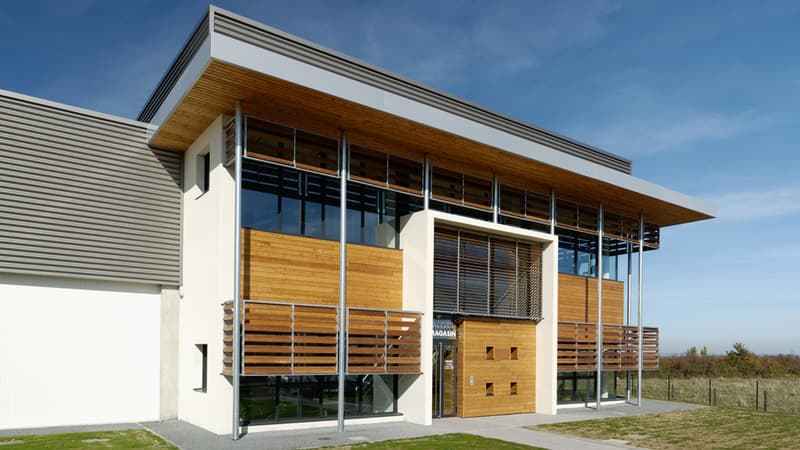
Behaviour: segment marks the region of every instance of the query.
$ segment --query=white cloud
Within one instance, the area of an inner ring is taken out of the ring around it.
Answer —
[[[720,220],[734,220],[738,221],[757,220],[794,215],[800,215],[800,186],[785,186],[783,187],[769,188],[735,192],[725,193],[712,198],[712,202],[718,206]]]
[[[670,151],[685,151],[700,143],[713,140],[727,140],[769,128],[778,124],[780,120],[776,115],[759,113],[755,111],[744,111],[731,113],[683,109],[663,110],[655,103],[650,109],[639,114],[613,118],[605,123],[573,130],[574,134],[599,147],[630,157],[637,157]]]

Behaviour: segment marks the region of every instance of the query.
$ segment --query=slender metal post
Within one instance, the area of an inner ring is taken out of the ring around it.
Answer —
[[[241,287],[240,282],[241,260],[241,202],[242,170],[241,166],[242,162],[243,123],[241,101],[237,101],[235,108],[235,162],[234,166],[235,190],[234,208],[235,222],[234,228],[235,232],[233,259],[234,263],[233,322],[233,351],[232,372],[233,400],[232,423],[232,438],[237,441],[240,437],[240,379],[242,359],[241,350],[241,325],[240,321],[241,315]]]
[[[597,263],[598,308],[597,331],[597,351],[598,355],[597,362],[596,399],[596,410],[600,410],[602,380],[603,358],[603,333],[602,308],[603,266],[602,268],[603,245],[603,207],[601,203],[598,210],[598,240]]]
[[[637,405],[642,406],[642,381],[643,359],[643,338],[642,315],[643,293],[643,254],[644,232],[644,217],[641,213],[639,226],[638,273],[638,280],[637,311],[638,317],[637,321],[638,329],[638,352],[637,383]]]
[[[500,200],[499,191],[499,185],[498,178],[496,174],[494,174],[492,184],[492,217],[493,223],[498,223],[499,207],[499,198]]]
[[[430,162],[429,153],[425,153],[424,157],[423,168],[423,185],[424,193],[423,206],[424,210],[429,210],[429,202],[431,187],[430,189],[431,175]]]
[[[346,132],[342,131],[341,135],[340,170],[340,281],[339,303],[340,319],[338,341],[338,389],[337,412],[337,422],[338,432],[344,432],[345,387],[346,361],[347,346],[346,339],[347,329],[344,324],[346,324],[346,272],[347,228],[346,224],[347,212],[347,161],[348,157]]]
[[[550,234],[555,236],[556,214],[556,200],[555,191],[551,189],[550,200]]]
[[[630,327],[631,312],[630,308],[631,304],[631,294],[632,272],[632,244],[628,242],[626,243],[627,265],[626,297],[626,325]],[[630,370],[626,370],[626,402],[630,402],[631,388],[630,386],[631,382],[631,377]]]

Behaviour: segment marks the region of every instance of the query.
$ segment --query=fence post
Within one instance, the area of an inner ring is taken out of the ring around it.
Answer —
[[[668,375],[667,392],[667,399],[668,401],[672,398],[670,397],[671,391],[671,375]]]
[[[764,390],[764,412],[767,412],[767,392],[768,391]]]
[[[708,384],[708,403],[710,407],[712,400],[712,381],[711,377],[709,377]]]
[[[755,389],[755,410],[758,411],[759,407],[759,382],[760,381],[756,380]]]
[[[713,391],[713,406],[716,406],[717,402],[716,397],[716,388],[714,388]]]

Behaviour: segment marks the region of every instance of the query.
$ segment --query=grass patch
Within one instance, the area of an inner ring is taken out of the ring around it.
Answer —
[[[409,450],[479,450],[490,449],[494,450],[541,449],[520,444],[463,433],[449,434],[388,441],[331,447],[326,448],[344,450],[354,449],[365,450],[393,450],[398,449]]]
[[[692,410],[573,422],[534,426],[528,428],[537,430],[570,434],[592,439],[617,439],[628,441],[631,445],[653,449],[679,449],[692,448],[715,449],[780,449],[800,447],[800,415],[780,413],[767,413],[715,407]]]
[[[0,449],[4,450],[33,449],[110,449],[177,449],[175,447],[160,437],[144,429],[131,429],[127,430],[56,434],[49,434],[6,437],[0,438]]]

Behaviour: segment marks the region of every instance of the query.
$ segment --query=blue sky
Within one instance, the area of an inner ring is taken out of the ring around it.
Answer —
[[[719,207],[719,219],[663,230],[662,249],[645,256],[645,323],[660,326],[664,353],[684,352],[691,344],[721,353],[739,340],[757,352],[800,353],[800,235],[800,57],[800,3],[792,1],[748,2],[529,1],[511,2],[312,2],[296,0],[292,2],[218,1],[220,6],[508,114],[633,159],[635,176],[711,201]],[[0,11],[0,88],[127,117],[134,118],[208,5],[198,1],[30,1],[4,3]]]

